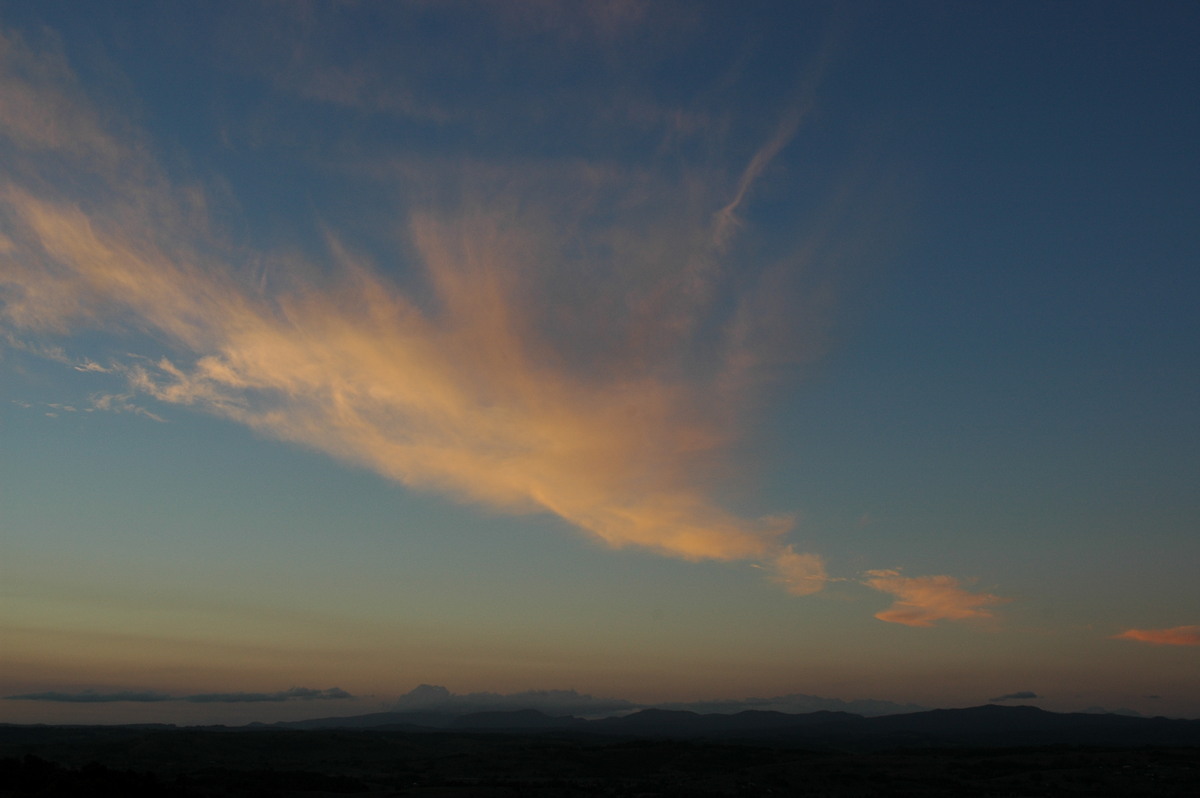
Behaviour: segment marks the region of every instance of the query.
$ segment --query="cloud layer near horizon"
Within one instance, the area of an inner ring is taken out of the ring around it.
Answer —
[[[74,693],[51,691],[5,696],[5,700],[23,700],[68,703],[103,703],[126,702],[149,703],[176,701],[195,703],[244,703],[281,702],[297,700],[338,700],[355,698],[351,694],[339,688],[319,689],[297,687],[272,693],[239,692],[227,693],[212,693],[177,696],[154,691],[123,691],[103,693],[90,690]]]
[[[1040,698],[1034,691],[1018,691],[987,699],[991,702],[999,702],[1011,700],[1030,700]]]
[[[1121,639],[1160,645],[1185,646],[1200,646],[1200,626],[1180,626],[1171,628],[1155,629],[1128,629],[1112,637],[1115,639]]]

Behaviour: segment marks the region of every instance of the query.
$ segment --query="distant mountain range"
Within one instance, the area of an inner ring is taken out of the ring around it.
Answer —
[[[553,716],[535,709],[505,710],[457,714],[445,712],[388,712],[341,718],[329,718],[271,724],[270,729],[353,729],[381,731],[511,733],[533,734],[560,733],[634,739],[662,739],[746,742],[828,749],[850,749],[1043,746],[1056,745],[1137,746],[1200,746],[1200,720],[1131,717],[1113,714],[1055,713],[1028,706],[1001,706],[992,704],[972,708],[936,710],[872,717],[846,712],[822,711],[800,714],[755,710],[726,714],[703,714],[682,710],[646,709],[616,717],[589,720],[569,715]]]
[[[442,686],[423,684],[396,699],[390,710],[397,712],[419,712],[458,715],[471,713],[535,709],[549,715],[569,715],[586,718],[599,718],[646,709],[657,709],[687,711],[703,714],[732,714],[748,710],[770,711],[799,714],[824,710],[846,712],[869,716],[917,712],[930,708],[924,706],[871,699],[846,700],[796,693],[780,696],[649,704],[633,702],[617,698],[599,698],[572,690],[535,690],[506,694],[483,692],[456,694]]]

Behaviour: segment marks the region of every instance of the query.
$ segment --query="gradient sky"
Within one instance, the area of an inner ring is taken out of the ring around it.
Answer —
[[[529,2],[0,2],[0,722],[232,722],[376,711],[423,682],[461,693],[565,689],[642,703],[799,694],[965,707],[1005,695],[1061,712],[1096,706],[1200,717],[1200,257],[1200,7],[1193,3],[873,3]]]

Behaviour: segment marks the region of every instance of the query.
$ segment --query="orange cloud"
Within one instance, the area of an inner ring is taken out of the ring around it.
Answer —
[[[171,357],[132,357],[99,367],[124,374],[135,392],[171,404],[193,407],[369,468],[400,483],[515,512],[551,512],[614,547],[637,546],[688,559],[764,561],[789,591],[802,595],[818,591],[826,579],[820,557],[796,553],[779,542],[791,520],[777,517],[746,519],[724,510],[714,496],[722,448],[735,432],[740,380],[729,377],[756,342],[714,335],[710,309],[727,235],[714,236],[713,195],[655,217],[644,210],[657,204],[619,198],[624,220],[639,223],[587,232],[581,218],[598,199],[589,195],[576,207],[558,200],[581,195],[580,172],[598,185],[597,197],[611,188],[595,168],[543,173],[535,180],[539,201],[517,202],[513,194],[529,187],[514,170],[491,166],[483,178],[464,167],[466,183],[484,184],[499,174],[504,191],[464,190],[460,200],[411,211],[404,254],[420,269],[420,291],[405,291],[330,236],[330,273],[317,276],[307,264],[274,258],[282,267],[257,280],[228,266],[197,192],[168,185],[142,145],[122,145],[75,90],[54,92],[45,124],[56,135],[34,143],[17,108],[1,107],[0,131],[23,157],[22,167],[39,174],[47,147],[62,161],[96,179],[87,192],[21,176],[17,170],[0,171],[0,210],[11,223],[0,248],[1,323],[20,334],[66,334],[100,328],[150,336],[171,346]],[[762,150],[741,180],[727,217],[792,128],[787,128]],[[563,286],[600,272],[618,289],[592,277],[589,290],[572,297]],[[634,181],[642,197],[671,188]],[[8,73],[3,80],[24,90],[30,87]]]
[[[830,579],[826,572],[824,559],[815,554],[795,552],[793,546],[786,546],[779,550],[774,556],[769,565],[772,581],[781,585],[792,595],[808,595],[821,591]]]
[[[1129,629],[1113,636],[1113,639],[1122,639],[1160,645],[1189,646],[1195,646],[1200,645],[1200,626],[1181,626],[1165,629]]]
[[[9,189],[3,200],[47,259],[7,264],[4,279],[21,297],[5,308],[10,320],[27,327],[65,328],[74,321],[113,324],[122,319],[170,338],[191,353],[191,363],[132,361],[121,366],[134,388],[163,402],[194,406],[374,469],[397,481],[516,511],[549,510],[615,546],[637,545],[688,558],[759,558],[767,555],[789,523],[781,519],[744,520],[722,510],[710,500],[693,464],[703,462],[727,435],[696,399],[704,386],[637,371],[587,379],[555,366],[509,285],[510,265],[524,254],[490,232],[473,230],[469,221],[454,227],[456,241],[448,241],[450,226],[418,223],[414,238],[438,299],[436,313],[420,309],[381,277],[352,262],[341,263],[345,278],[324,292],[300,284],[267,299],[233,280],[217,263],[197,269],[178,253],[162,251],[132,228],[110,229],[75,206],[49,202]]]
[[[896,601],[888,608],[874,615],[880,620],[912,626],[928,627],[938,620],[961,620],[993,617],[992,613],[985,608],[1008,600],[989,594],[975,594],[961,588],[957,579],[946,575],[913,577],[904,577],[896,570],[876,570],[867,572],[870,577],[863,583],[877,590],[896,596]]]

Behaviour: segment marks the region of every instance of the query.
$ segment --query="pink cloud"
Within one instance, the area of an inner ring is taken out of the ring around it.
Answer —
[[[976,594],[963,589],[956,578],[944,575],[913,577],[904,577],[894,570],[870,570],[864,584],[877,590],[894,595],[896,599],[892,606],[874,615],[880,620],[912,626],[928,627],[938,620],[964,620],[994,617],[992,612],[986,608],[1009,600],[990,594]]]
[[[1113,636],[1113,639],[1122,639],[1159,645],[1188,646],[1200,646],[1200,626],[1180,626],[1166,629],[1129,629]]]

